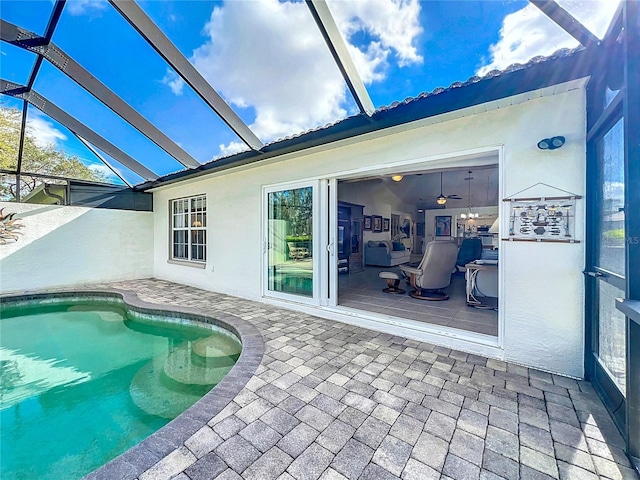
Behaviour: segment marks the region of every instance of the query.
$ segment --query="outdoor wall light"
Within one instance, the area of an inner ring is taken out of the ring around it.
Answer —
[[[402,175],[396,174],[398,175],[394,175],[391,177],[395,182],[399,182],[403,179],[403,175]]]
[[[555,136],[555,137],[543,139],[544,140],[539,141],[537,145],[539,149],[546,150],[553,150],[559,148],[563,146],[565,142],[565,136]]]

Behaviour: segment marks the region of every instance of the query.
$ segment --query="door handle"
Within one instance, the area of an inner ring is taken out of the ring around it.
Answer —
[[[333,246],[334,246],[333,242],[332,242],[328,244],[326,248],[330,255],[333,256]]]
[[[584,272],[582,273],[595,278],[605,277],[608,276],[600,272],[588,271],[582,271]]]

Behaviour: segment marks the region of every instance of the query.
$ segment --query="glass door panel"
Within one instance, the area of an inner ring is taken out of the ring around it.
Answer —
[[[314,294],[313,223],[313,186],[296,188],[267,192],[267,290],[271,292],[312,298]]]
[[[598,267],[624,277],[625,272],[624,189],[624,166],[623,119],[620,119],[603,137],[598,143],[598,153],[601,158],[600,177],[602,181],[599,219],[600,227],[599,258]]]
[[[598,301],[594,311],[598,316],[595,344],[598,361],[604,372],[624,397],[626,387],[626,337],[625,318],[615,307],[615,297],[624,298],[625,253],[624,210],[625,191],[624,186],[624,140],[623,119],[621,118],[595,142],[598,162],[599,187],[597,207],[597,236],[595,244],[595,261],[592,268],[595,273],[595,297]]]
[[[624,315],[615,308],[615,298],[624,298],[624,291],[617,288],[603,281],[598,282],[599,317],[598,356],[600,363],[624,396],[626,392],[626,320]]]

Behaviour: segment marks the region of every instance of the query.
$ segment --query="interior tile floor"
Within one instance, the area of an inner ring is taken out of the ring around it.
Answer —
[[[212,418],[194,418],[194,433],[183,444],[157,446],[161,458],[136,477],[140,480],[162,479],[187,480],[214,479],[299,480],[332,479],[475,480],[554,479],[565,480],[638,479],[623,450],[625,443],[590,383],[342,323],[290,310],[160,280],[150,279],[112,283],[106,286],[135,292],[143,301],[191,308],[212,316],[221,313],[238,316],[257,327],[266,345],[259,368],[237,396]],[[129,477],[112,475],[109,480]]]
[[[498,318],[497,311],[490,309],[481,309],[466,305],[465,278],[463,273],[453,274],[451,285],[444,290],[451,296],[447,301],[426,301],[413,298],[407,294],[412,288],[403,282],[401,288],[405,289],[407,293],[403,294],[389,294],[382,291],[386,284],[386,280],[379,278],[378,274],[383,271],[401,272],[398,267],[378,267],[366,266],[363,272],[339,275],[339,281],[338,304],[341,306],[403,318],[494,336],[498,336]]]

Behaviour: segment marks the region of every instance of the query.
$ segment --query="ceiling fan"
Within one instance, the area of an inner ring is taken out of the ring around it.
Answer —
[[[443,174],[444,173],[440,172],[440,195],[436,197],[435,197],[437,205],[445,205],[448,199],[451,199],[460,200],[463,198],[456,194],[446,195],[446,197],[443,193]]]

